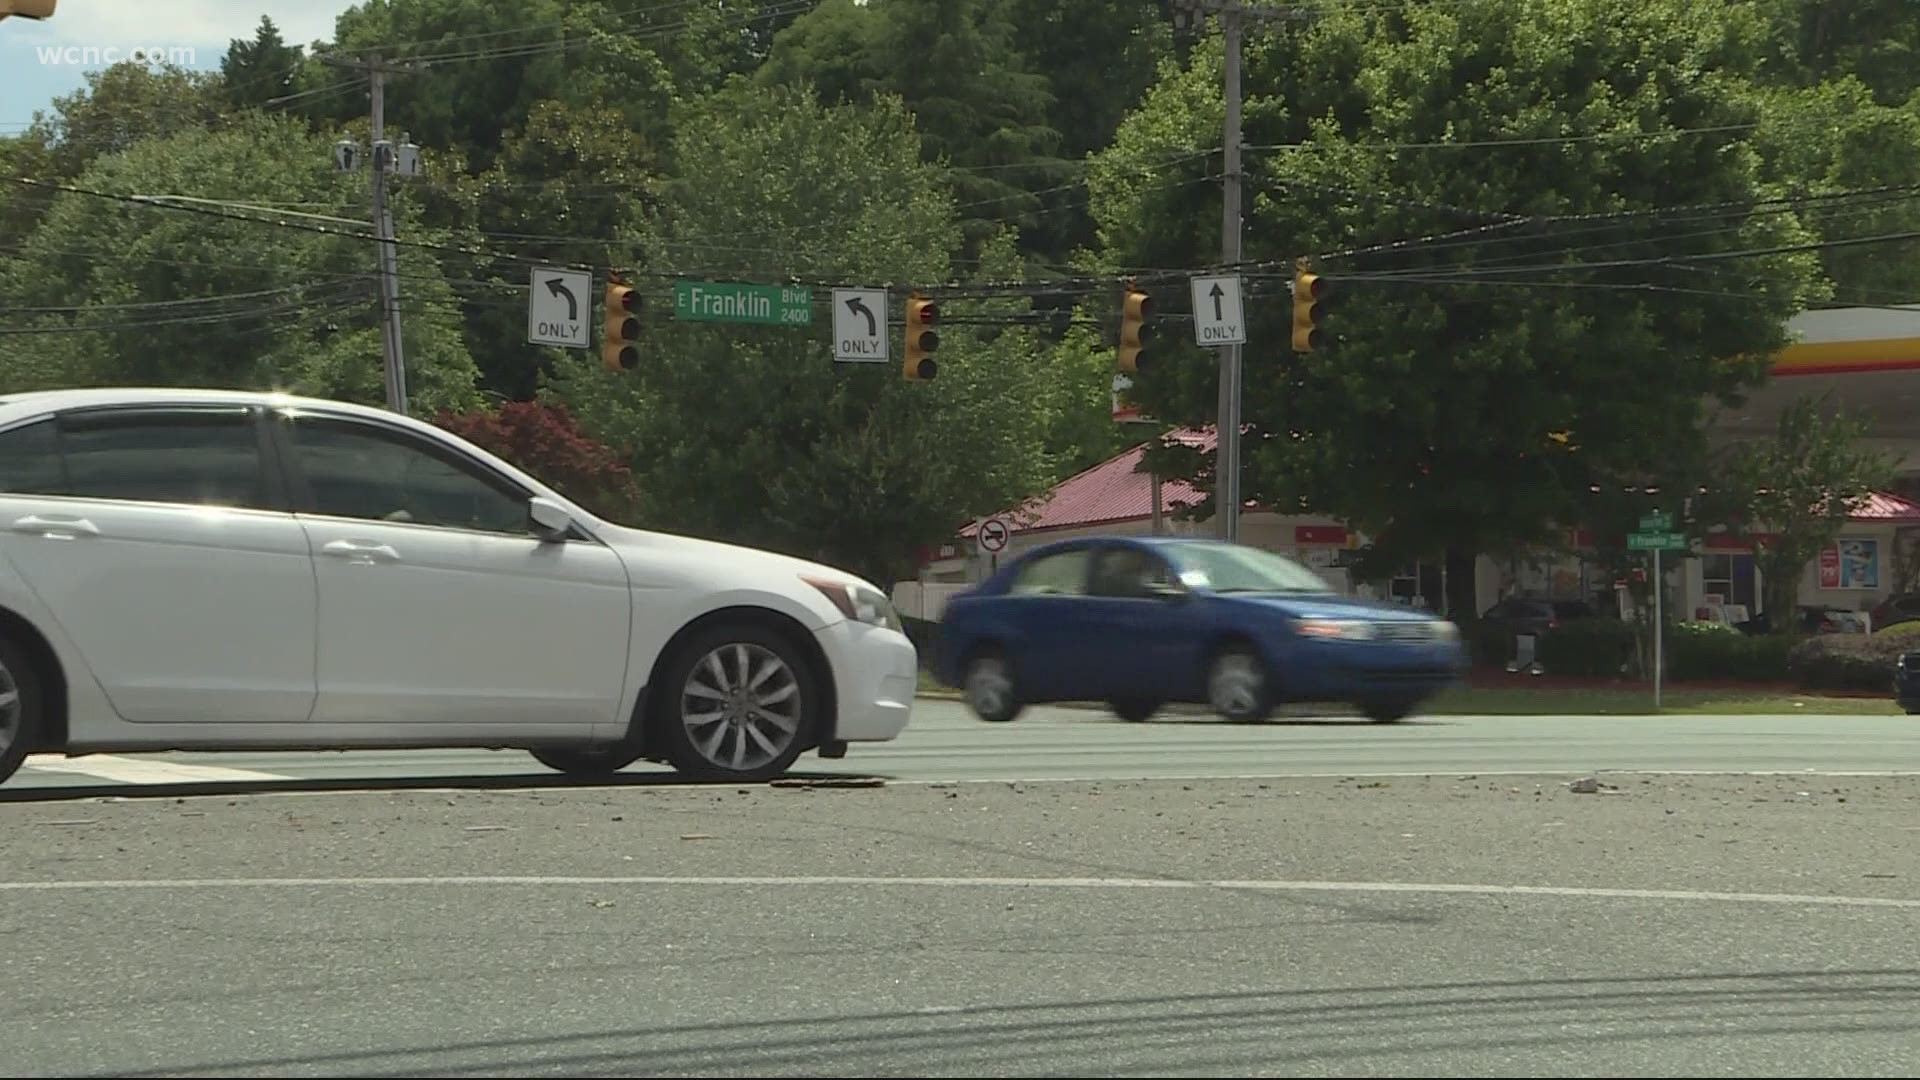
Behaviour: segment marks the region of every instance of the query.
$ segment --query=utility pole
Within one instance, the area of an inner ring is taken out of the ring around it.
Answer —
[[[395,162],[394,149],[385,136],[385,80],[388,75],[404,74],[419,70],[420,64],[386,64],[376,52],[363,61],[351,62],[323,56],[328,65],[367,74],[370,84],[372,154],[370,162],[373,224],[377,234],[377,257],[387,404],[390,410],[405,416],[408,401],[399,299],[399,276],[392,218],[387,201],[387,179]]]
[[[1198,23],[1210,15],[1218,18],[1225,41],[1224,88],[1222,266],[1231,271],[1242,261],[1242,131],[1241,52],[1247,21],[1264,25],[1304,17],[1285,7],[1251,4],[1244,0],[1176,0],[1175,26],[1185,27],[1189,18]],[[1235,344],[1222,348],[1218,401],[1216,468],[1216,513],[1220,539],[1237,543],[1242,502],[1240,438],[1243,382],[1243,346]]]

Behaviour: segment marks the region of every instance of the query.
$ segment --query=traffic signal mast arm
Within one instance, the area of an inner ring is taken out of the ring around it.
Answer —
[[[0,0],[0,20],[13,16],[39,20],[51,17],[55,10],[57,0]]]

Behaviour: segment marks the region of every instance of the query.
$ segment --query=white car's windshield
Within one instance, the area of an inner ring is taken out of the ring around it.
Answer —
[[[1198,542],[1171,545],[1168,552],[1185,584],[1222,593],[1268,592],[1273,593],[1329,593],[1333,591],[1328,584],[1309,569],[1290,559],[1267,551],[1233,544]]]

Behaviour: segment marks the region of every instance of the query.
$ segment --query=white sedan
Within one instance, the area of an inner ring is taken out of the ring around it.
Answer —
[[[563,773],[604,775],[645,759],[706,779],[761,780],[786,772],[803,752],[840,758],[850,743],[892,740],[905,729],[917,686],[917,656],[884,592],[840,570],[774,554],[603,522],[497,457],[437,427],[378,409],[280,395],[182,389],[95,389],[0,396],[0,781],[14,774],[28,754],[279,748],[521,748]]]

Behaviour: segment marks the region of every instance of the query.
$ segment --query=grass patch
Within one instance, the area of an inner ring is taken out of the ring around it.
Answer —
[[[1465,688],[1448,691],[1426,703],[1420,711],[1428,715],[1654,715],[1651,688],[1640,689]],[[1663,690],[1660,713],[1690,715],[1830,714],[1841,715],[1900,715],[1903,711],[1889,698],[1797,695],[1775,691],[1682,688]],[[943,697],[958,697],[956,692],[941,685],[923,670],[919,677],[920,692]]]
[[[1429,701],[1420,711],[1436,715],[1654,715],[1651,687],[1644,689],[1540,689],[1472,688],[1451,690]],[[1874,697],[1833,697],[1761,691],[1682,689],[1663,689],[1660,714],[1724,715],[1789,714],[1899,715],[1902,711],[1890,699]]]

